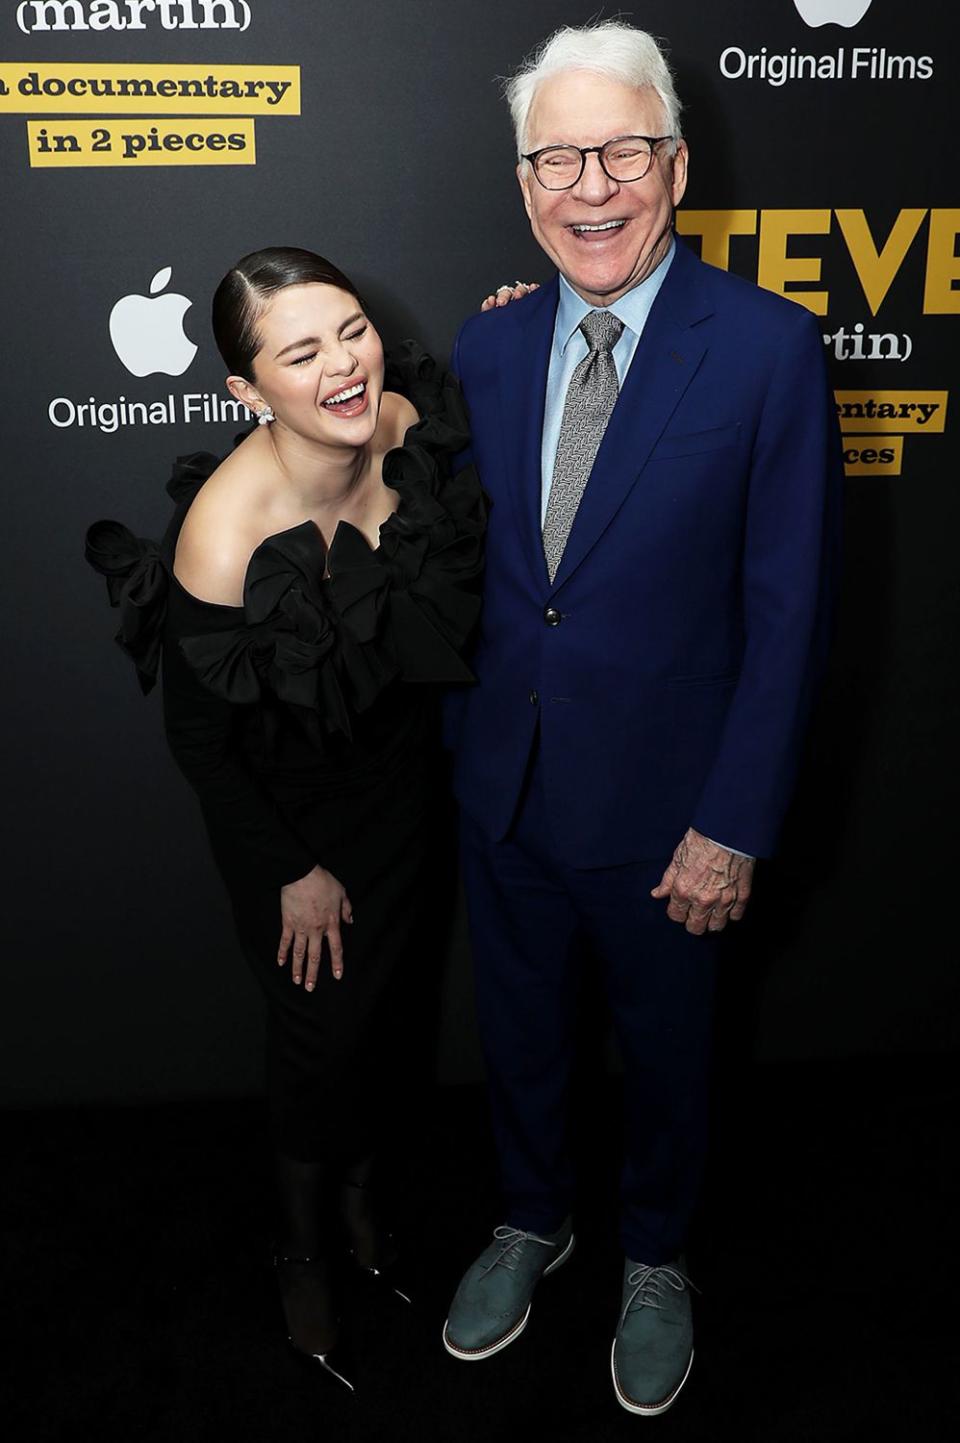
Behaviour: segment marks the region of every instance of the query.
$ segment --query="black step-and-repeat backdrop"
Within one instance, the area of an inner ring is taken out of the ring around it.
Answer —
[[[7,0],[0,8],[0,153],[2,157],[4,706],[4,998],[0,1058],[6,1102],[158,1097],[254,1089],[259,1078],[259,1003],[232,946],[228,911],[204,844],[195,803],[165,754],[157,696],[144,703],[112,636],[102,585],[80,559],[88,522],[115,514],[146,536],[164,527],[169,459],[185,450],[226,448],[242,417],[226,395],[207,320],[210,293],[231,260],[264,244],[299,244],[324,252],[357,280],[388,340],[415,334],[445,357],[459,321],[499,281],[546,276],[513,180],[512,137],[496,81],[554,26],[592,19],[596,0],[371,0],[362,8],[281,0]],[[951,1044],[956,813],[957,423],[952,397],[960,304],[960,194],[947,98],[956,98],[956,50],[940,0],[728,0],[651,0],[628,17],[670,41],[693,162],[679,229],[705,258],[805,304],[819,319],[833,375],[848,467],[846,589],[836,653],[782,857],[765,869],[739,964],[756,980],[755,1049],[766,1059],[942,1050]],[[476,1077],[465,942],[458,930],[447,963],[439,1071],[447,1080]]]

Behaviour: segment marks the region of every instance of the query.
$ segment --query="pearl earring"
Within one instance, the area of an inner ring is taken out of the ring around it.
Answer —
[[[258,424],[261,426],[268,424],[276,419],[271,407],[268,405],[264,410],[259,413],[258,418]]]

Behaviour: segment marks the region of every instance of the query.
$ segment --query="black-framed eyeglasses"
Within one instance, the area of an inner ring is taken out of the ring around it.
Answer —
[[[600,165],[606,175],[615,182],[627,183],[641,179],[650,171],[657,145],[675,139],[672,135],[656,137],[631,135],[616,137],[599,146],[581,147],[564,144],[546,146],[521,157],[531,164],[535,177],[542,186],[549,190],[563,190],[575,186],[583,174],[588,154],[596,154]]]

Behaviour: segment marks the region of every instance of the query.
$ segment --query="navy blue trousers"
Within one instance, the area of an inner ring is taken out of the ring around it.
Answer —
[[[571,1210],[574,1180],[568,1145],[568,1098],[575,1044],[579,968],[599,965],[624,1064],[625,1139],[621,1192],[621,1241],[627,1258],[654,1265],[672,1260],[682,1248],[700,1184],[706,1148],[708,1078],[719,935],[694,936],[665,916],[665,903],[649,897],[669,859],[591,870],[574,869],[558,859],[551,844],[538,762],[534,761],[517,817],[506,840],[491,843],[467,815],[462,819],[462,861],[474,958],[478,1018],[508,1224],[538,1233],[555,1231]]]

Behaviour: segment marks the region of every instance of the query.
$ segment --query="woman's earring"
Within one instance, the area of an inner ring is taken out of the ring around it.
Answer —
[[[276,419],[271,407],[268,405],[265,409],[260,412],[258,416],[258,424],[261,426],[268,424]]]

